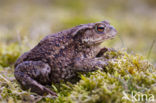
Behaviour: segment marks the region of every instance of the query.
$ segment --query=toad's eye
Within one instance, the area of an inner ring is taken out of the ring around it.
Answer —
[[[103,33],[105,29],[105,25],[103,24],[97,24],[95,27],[96,32],[101,33]]]

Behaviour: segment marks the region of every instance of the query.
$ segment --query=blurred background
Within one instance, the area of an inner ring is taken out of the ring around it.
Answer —
[[[127,48],[128,51],[132,53],[138,53],[144,56],[148,59],[153,63],[156,64],[156,0],[97,0],[0,0],[0,47],[5,48],[9,45],[15,45],[20,46],[25,49],[21,52],[28,50],[38,43],[44,36],[50,34],[55,33],[68,28],[81,24],[106,20],[109,20],[112,25],[116,28],[118,32],[118,36],[114,39],[108,41],[102,44],[108,47],[112,47],[118,49],[123,48]]]

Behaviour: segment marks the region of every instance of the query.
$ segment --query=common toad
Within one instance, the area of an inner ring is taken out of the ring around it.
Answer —
[[[108,64],[108,60],[104,61],[105,60],[101,60],[100,55],[105,52],[105,48],[103,49],[99,46],[102,42],[108,39],[112,38],[116,35],[116,31],[114,27],[110,25],[108,21],[103,21],[101,22],[85,24],[82,24],[72,28],[50,35],[47,36],[38,43],[34,48],[29,51],[25,53],[16,61],[14,74],[16,79],[21,85],[23,89],[31,89],[32,92],[35,92],[41,95],[45,93],[49,93],[54,96],[56,96],[56,93],[50,90],[49,88],[45,87],[45,85],[51,85],[51,83],[58,83],[62,81],[69,81],[73,78],[76,78],[78,72],[89,72],[94,71],[98,69],[97,67],[99,67],[103,68]]]

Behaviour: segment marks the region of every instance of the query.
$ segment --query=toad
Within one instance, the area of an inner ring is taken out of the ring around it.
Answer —
[[[49,35],[42,39],[34,48],[29,51],[25,53],[20,57],[18,59],[15,64],[15,69],[14,73],[16,80],[20,83],[22,88],[25,89],[29,89],[33,92],[34,92],[40,95],[46,94],[50,94],[56,97],[56,93],[46,87],[46,85],[50,85],[53,83],[59,83],[62,81],[69,81],[73,79],[78,77],[77,73],[82,72],[90,72],[99,69],[99,67],[103,68],[107,66],[108,62],[108,60],[103,60],[99,57],[107,50],[104,48],[100,48],[100,44],[106,40],[112,38],[116,35],[116,31],[114,27],[110,25],[111,24],[107,21],[104,21],[100,22],[86,24],[82,24],[72,28],[59,32],[58,33]]]

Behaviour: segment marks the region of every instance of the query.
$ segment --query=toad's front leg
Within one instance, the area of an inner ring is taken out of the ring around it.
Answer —
[[[108,65],[108,61],[106,60],[101,60],[97,58],[85,58],[77,57],[74,62],[74,70],[78,72],[89,72],[94,71],[99,69],[100,66],[100,68],[104,68]]]
[[[96,56],[96,57],[100,57],[103,56],[104,53],[114,51],[115,53],[116,50],[112,48],[107,48],[105,47],[101,49]]]

